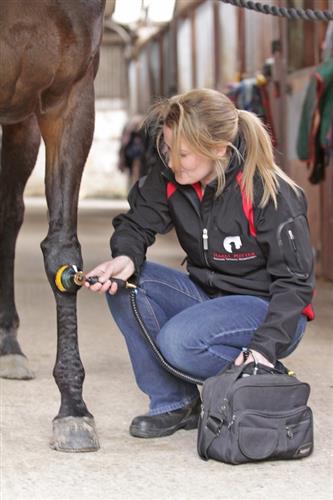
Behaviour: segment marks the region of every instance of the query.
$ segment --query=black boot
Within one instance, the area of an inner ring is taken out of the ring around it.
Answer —
[[[135,417],[131,423],[129,431],[132,436],[144,438],[153,438],[171,435],[180,429],[188,430],[197,428],[201,407],[201,400],[199,398],[188,405],[182,408],[172,411],[156,415],[146,415]]]

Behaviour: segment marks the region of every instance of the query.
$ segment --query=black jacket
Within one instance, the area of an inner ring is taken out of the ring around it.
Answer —
[[[140,179],[129,195],[130,211],[116,217],[113,222],[115,231],[111,239],[112,256],[127,255],[132,259],[138,272],[145,259],[146,249],[154,242],[156,233],[164,234],[174,227],[181,245],[187,256],[187,269],[192,279],[196,282],[212,297],[228,294],[243,294],[269,298],[270,302],[268,314],[263,324],[256,332],[250,346],[274,362],[290,343],[302,312],[313,320],[311,302],[314,283],[314,272],[313,257],[306,214],[306,201],[302,191],[297,195],[288,184],[280,180],[277,210],[271,200],[264,209],[258,207],[262,192],[260,179],[255,179],[255,201],[252,207],[246,200],[240,188],[241,168],[234,159],[226,170],[226,185],[222,194],[215,198],[216,182],[207,186],[202,198],[200,185],[179,185],[174,179],[172,171],[160,165],[152,169],[149,175]]]

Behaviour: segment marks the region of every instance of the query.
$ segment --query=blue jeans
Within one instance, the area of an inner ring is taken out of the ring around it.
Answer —
[[[238,356],[242,347],[248,346],[256,330],[263,322],[267,313],[269,301],[258,297],[246,295],[231,295],[212,299],[184,273],[155,263],[146,262],[142,269],[136,297],[139,311],[146,326],[167,361],[177,368],[197,378],[205,379],[214,375]],[[122,289],[114,296],[106,294],[108,303],[113,317],[125,338],[137,384],[150,398],[150,415],[171,411],[182,407],[198,397],[199,393],[196,385],[181,380],[172,375],[161,366],[143,337],[132,311],[128,291]],[[286,356],[294,350],[304,334],[306,323],[306,317],[301,315],[292,343],[282,357]]]

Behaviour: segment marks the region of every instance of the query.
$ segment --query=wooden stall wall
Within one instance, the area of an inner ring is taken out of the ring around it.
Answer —
[[[287,159],[286,166],[287,173],[304,189],[308,200],[308,214],[311,231],[312,244],[315,251],[317,263],[317,273],[321,274],[320,256],[321,254],[321,219],[320,196],[320,185],[314,185],[309,182],[308,178],[310,174],[305,163],[298,160],[296,149],[297,137],[303,102],[310,76],[313,71],[313,67],[290,73],[287,79],[288,89],[285,122],[286,130],[286,144],[287,148],[284,153]]]
[[[330,163],[326,170],[326,175],[325,182],[320,186],[322,222],[321,226],[322,256],[321,260],[322,266],[322,275],[327,279],[333,281],[333,159],[331,159]]]

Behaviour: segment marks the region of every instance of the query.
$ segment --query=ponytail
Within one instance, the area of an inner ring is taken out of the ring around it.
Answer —
[[[242,186],[248,199],[252,202],[254,197],[253,189],[254,175],[257,172],[262,180],[263,186],[263,195],[260,202],[261,207],[265,207],[271,198],[276,208],[277,205],[277,196],[279,185],[279,178],[288,183],[297,194],[299,189],[296,183],[285,174],[275,163],[272,144],[270,136],[260,119],[253,113],[243,110],[238,110],[238,115],[239,119],[238,124],[239,130],[245,142],[245,148],[246,150],[242,180]]]

